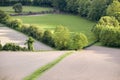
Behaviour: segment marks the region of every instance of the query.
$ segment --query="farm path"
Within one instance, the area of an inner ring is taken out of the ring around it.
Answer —
[[[18,44],[23,47],[27,46],[25,45],[24,44],[28,38],[29,37],[21,33],[7,27],[0,27],[0,40],[2,45],[4,45],[6,43],[11,43],[9,42]],[[40,42],[35,40],[34,46],[35,50],[54,50],[52,48]]]
[[[118,49],[108,48],[104,47],[93,46],[86,49],[86,50],[75,52],[75,54],[73,54],[67,57],[55,66],[46,72],[36,80],[120,80],[120,49]]]
[[[23,78],[29,75],[37,69],[46,64],[54,60],[65,53],[67,53],[67,51],[49,51],[45,52],[0,52],[0,80],[23,80]]]

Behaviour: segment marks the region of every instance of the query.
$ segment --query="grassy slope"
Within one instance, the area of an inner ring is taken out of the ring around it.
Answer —
[[[57,26],[62,25],[67,27],[73,32],[80,32],[85,33],[88,37],[90,42],[94,41],[93,40],[93,36],[91,32],[92,27],[95,25],[95,22],[90,21],[85,19],[78,16],[70,15],[64,15],[60,14],[62,15],[58,14],[47,14],[49,15],[34,16],[24,16],[20,17],[22,16],[15,17],[13,18],[18,18],[22,19],[24,23],[35,24],[39,25],[44,28],[47,29],[52,29],[56,27]]]
[[[51,8],[40,7],[30,6],[23,6],[23,12],[31,12],[29,11],[34,12],[36,12],[47,11],[54,10]],[[12,6],[4,6],[6,7],[0,6],[0,10],[6,11],[8,13],[14,13],[14,9],[13,11]]]

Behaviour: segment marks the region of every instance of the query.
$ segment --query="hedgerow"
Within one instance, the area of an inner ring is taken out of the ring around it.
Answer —
[[[31,25],[24,25],[20,19],[16,19],[6,18],[6,23],[3,23],[9,27],[22,32],[29,36],[33,37],[34,38],[39,41],[41,41],[46,44],[48,44],[48,45],[56,48],[57,49],[61,50],[72,49],[77,49],[75,50],[81,49],[85,46],[87,45],[88,41],[87,42],[87,37],[83,34],[81,34],[81,33],[75,36],[71,36],[74,34],[71,34],[69,30],[65,27],[61,26],[56,27],[56,28],[52,34],[52,32],[48,30],[44,30],[39,27],[41,26]],[[7,44],[8,47],[9,45],[13,47],[16,48],[16,47],[19,48],[18,46],[14,46],[14,44]],[[3,12],[1,15],[4,14],[7,16],[7,14]],[[5,16],[4,17],[0,17],[0,18],[4,18]],[[8,50],[5,48],[4,48],[4,49]],[[70,47],[73,46],[75,47]]]

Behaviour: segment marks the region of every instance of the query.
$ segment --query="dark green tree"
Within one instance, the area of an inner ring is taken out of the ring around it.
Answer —
[[[17,3],[13,5],[13,8],[16,13],[21,13],[23,8],[22,9],[22,4],[21,3]]]
[[[90,5],[91,7],[91,0],[79,0],[78,3],[79,4],[78,8],[78,12],[81,16],[86,17],[87,17],[89,10]]]
[[[98,20],[102,17],[101,16],[105,15],[107,6],[111,3],[108,3],[108,0],[93,0],[91,3],[91,5],[89,9],[88,17],[89,19],[97,21]]]
[[[51,31],[50,30],[46,30],[44,33],[42,40],[43,42],[51,46],[53,46],[53,35]]]
[[[0,52],[2,49],[2,45],[0,40]]]
[[[66,7],[66,0],[52,0],[52,6],[56,9],[58,9],[62,11],[65,11]]]
[[[77,13],[78,11],[78,0],[66,0],[66,10],[69,12],[73,13]]]

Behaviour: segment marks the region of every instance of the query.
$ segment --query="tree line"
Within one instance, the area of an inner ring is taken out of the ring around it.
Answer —
[[[14,4],[20,2],[18,3],[22,3],[22,5],[27,5],[40,6],[53,7],[58,10],[71,13],[78,14],[83,17],[85,17],[92,20],[97,21],[101,18],[101,16],[107,15],[108,13],[106,12],[108,7],[112,2],[113,4],[113,1],[117,1],[120,2],[120,0],[0,0],[0,5],[5,6],[13,5]]]

